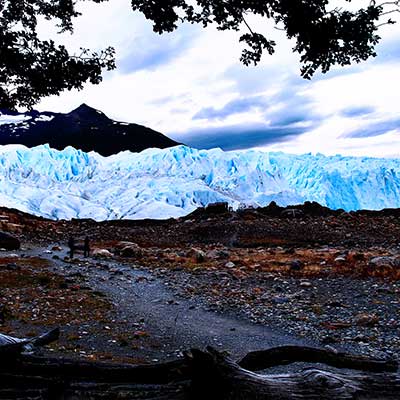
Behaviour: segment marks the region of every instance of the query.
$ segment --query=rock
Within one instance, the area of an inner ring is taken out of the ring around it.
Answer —
[[[284,304],[289,302],[291,300],[287,297],[275,297],[271,299],[274,304]]]
[[[324,347],[329,348],[330,348],[329,344],[337,343],[339,341],[337,337],[328,335],[323,337],[322,336],[321,343],[327,346]]]
[[[13,253],[9,254],[8,253],[7,258],[17,258],[21,257],[17,254]]]
[[[213,214],[220,214],[227,213],[229,210],[229,204],[226,202],[217,202],[208,204],[205,209],[206,213]]]
[[[20,268],[17,264],[13,263],[9,263],[4,267],[8,270],[11,271],[20,270]]]
[[[206,254],[205,252],[201,250],[196,248],[192,248],[189,252],[189,256],[193,259],[194,262],[199,263],[204,262],[206,258]]]
[[[287,208],[281,212],[281,216],[286,217],[297,218],[303,216],[304,214],[302,210],[291,208]]]
[[[359,325],[360,326],[364,326],[371,327],[375,325],[379,322],[379,318],[376,314],[372,314],[362,313],[356,316],[354,320],[355,324]]]
[[[120,250],[120,255],[123,257],[141,257],[143,254],[143,252],[141,248],[136,244],[132,243],[124,247]]]
[[[352,339],[357,342],[362,342],[364,343],[369,342],[370,339],[367,336],[360,334],[358,335],[357,335]]]
[[[122,241],[118,242],[115,246],[116,249],[123,249],[125,247],[132,246],[137,247],[135,246],[139,247],[136,243],[128,241]]]
[[[95,248],[97,249],[93,249],[92,254],[93,256],[102,257],[113,257],[113,254],[109,251],[106,249],[99,249]]]
[[[136,339],[144,338],[149,336],[149,333],[145,331],[141,330],[140,330],[133,332],[133,335],[135,338]]]
[[[22,233],[23,229],[23,226],[19,224],[12,223],[6,222],[8,223],[3,223],[0,228],[8,232],[17,233]]]
[[[227,262],[225,265],[226,268],[234,268],[235,266],[235,264],[234,263],[230,261],[231,262]]]
[[[304,265],[304,264],[301,260],[295,259],[296,260],[292,260],[290,264],[290,269],[293,271],[299,271],[303,269]]]
[[[62,247],[61,247],[57,245],[54,246],[50,249],[53,251],[61,251],[63,250]]]
[[[283,287],[279,285],[274,285],[273,287],[276,292],[282,292],[284,291],[284,287]]]
[[[300,286],[303,287],[307,288],[312,287],[312,286],[311,282],[306,281],[302,281],[301,283],[300,281]]]
[[[20,247],[20,241],[16,238],[13,236],[9,234],[4,232],[0,232],[0,248],[2,248],[6,250],[18,250]]]
[[[378,257],[374,257],[369,260],[369,265],[376,268],[393,267],[400,268],[400,257],[390,256],[380,256]]]
[[[332,300],[333,301],[329,301],[323,305],[335,308],[339,308],[346,307],[346,305],[340,301]]]
[[[224,250],[215,249],[208,251],[206,254],[207,258],[212,259],[225,259],[229,258],[229,252]]]

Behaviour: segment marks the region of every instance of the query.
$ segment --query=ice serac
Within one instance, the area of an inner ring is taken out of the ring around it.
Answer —
[[[307,201],[315,201],[334,209],[342,208],[348,210],[400,207],[400,160],[316,155],[290,155],[282,153],[269,153],[258,151],[224,152],[220,149],[198,150],[183,146],[166,149],[148,149],[140,153],[122,152],[116,155],[104,157],[94,152],[87,153],[68,147],[61,151],[55,150],[46,145],[30,148],[19,145],[0,146],[0,205],[55,219],[88,218],[99,220],[126,218],[133,219],[153,218],[161,219],[186,215],[198,207],[220,201],[226,201],[232,206],[264,206],[274,201],[283,206]]]

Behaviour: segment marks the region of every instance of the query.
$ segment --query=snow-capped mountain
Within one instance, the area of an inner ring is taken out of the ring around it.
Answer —
[[[104,157],[94,152],[87,153],[69,147],[62,151],[51,149],[47,144],[30,149],[20,145],[0,146],[0,205],[55,219],[92,218],[99,220],[126,218],[132,219],[153,218],[161,219],[186,215],[198,207],[220,201],[226,201],[235,208],[240,205],[265,206],[273,200],[282,206],[309,201],[315,201],[334,209],[342,208],[348,210],[400,207],[400,159],[361,158],[336,156],[332,157],[307,155],[298,156],[281,153],[267,153],[259,151],[225,152],[219,149],[208,150],[197,150],[183,146],[166,149],[148,149],[140,153],[123,152],[109,157]]]
[[[0,109],[0,145],[15,144],[20,144],[31,147],[49,143],[52,148],[61,150],[68,146],[78,148],[84,151],[94,151],[105,156],[111,155],[126,150],[137,152],[149,148],[167,148],[179,144],[158,132],[140,125],[114,121],[110,119],[102,112],[83,104],[68,114],[32,111],[25,113],[19,113]]]

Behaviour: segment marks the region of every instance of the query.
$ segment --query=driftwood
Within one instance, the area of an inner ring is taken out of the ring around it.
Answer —
[[[29,350],[35,347],[41,347],[51,343],[59,339],[60,331],[57,327],[56,329],[39,336],[31,338],[16,338],[8,335],[0,334],[0,357],[4,357],[8,355],[15,356],[25,350]]]
[[[363,371],[378,372],[396,372],[398,368],[398,363],[394,361],[370,358],[339,352],[333,350],[299,346],[280,346],[282,347],[271,348],[267,350],[251,352],[246,355],[238,364],[242,368],[252,371],[261,371],[275,366],[288,364],[296,362],[320,363],[339,368],[343,368],[354,369]]]
[[[210,397],[230,400],[276,399],[284,400],[294,399],[298,400],[305,399],[325,400],[340,399],[399,399],[400,389],[400,375],[393,373],[386,373],[332,372],[315,369],[306,369],[297,374],[275,375],[260,375],[245,369],[215,350],[208,348],[207,352],[193,350],[193,374],[191,386],[191,398],[198,399]],[[286,347],[282,354],[296,362],[296,353],[303,348],[296,347],[290,348]],[[277,353],[279,358],[270,364],[281,364],[279,348],[272,351]],[[288,357],[291,348],[295,353]],[[376,368],[384,371],[385,367],[383,363],[381,368]],[[389,364],[388,369],[392,370],[393,365]],[[324,349],[318,354],[323,355]],[[210,387],[214,387],[211,393]],[[323,361],[323,357],[319,361]]]
[[[13,351],[1,352],[1,347],[20,344],[20,340],[10,337],[2,343],[0,337],[0,399],[49,399],[53,400],[142,399],[166,400],[207,399],[247,400],[258,399],[313,399],[317,400],[338,399],[400,399],[400,376],[395,362],[350,355],[329,350],[295,346],[287,346],[249,353],[240,362],[235,362],[210,347],[207,351],[193,350],[186,354],[184,359],[166,363],[140,366],[120,365],[53,358],[38,357],[21,353],[22,348],[11,347]],[[336,367],[347,368],[347,370],[338,372],[308,368],[298,373],[282,375],[266,375],[253,372],[298,361],[327,364]],[[47,344],[57,338],[57,330],[32,339],[23,339],[24,345],[37,346]]]

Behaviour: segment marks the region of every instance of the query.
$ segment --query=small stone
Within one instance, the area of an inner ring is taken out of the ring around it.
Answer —
[[[230,261],[231,262],[227,262],[225,265],[226,268],[234,268],[235,266],[235,264],[234,263]]]
[[[19,255],[14,253],[10,254],[9,255],[8,253],[7,258],[19,258]]]
[[[354,321],[357,325],[361,326],[365,326],[370,327],[375,325],[379,322],[379,318],[376,314],[372,314],[362,313],[356,316]]]
[[[290,269],[293,271],[299,271],[304,268],[304,264],[301,260],[295,259],[296,260],[292,260],[290,264]]]
[[[189,253],[190,257],[192,258],[194,262],[199,263],[201,263],[205,261],[206,257],[206,253],[200,249],[192,248]]]
[[[290,300],[289,298],[285,297],[274,297],[272,300],[273,303],[276,304],[284,304],[289,302]]]
[[[208,259],[225,259],[229,258],[229,252],[228,252],[224,250],[214,249],[209,251],[208,251],[206,255]]]
[[[369,340],[369,338],[364,335],[360,334],[358,335],[353,338],[354,341],[361,342],[368,342]]]

